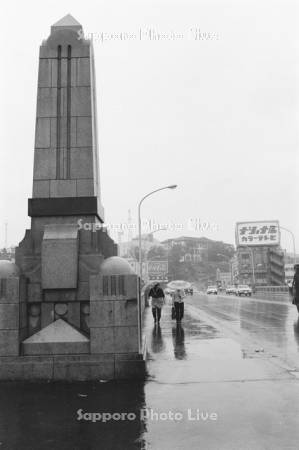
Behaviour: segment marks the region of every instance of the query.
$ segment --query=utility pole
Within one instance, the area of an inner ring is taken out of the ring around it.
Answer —
[[[278,227],[283,230],[288,232],[291,236],[293,245],[293,255],[294,263],[295,265],[297,261],[296,260],[296,246],[294,233],[289,229],[281,226]]]

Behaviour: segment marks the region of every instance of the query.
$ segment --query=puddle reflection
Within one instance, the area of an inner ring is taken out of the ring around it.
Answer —
[[[187,356],[185,346],[185,333],[183,328],[181,324],[178,323],[175,327],[172,328],[172,335],[174,350],[174,354],[175,358],[181,360],[186,359]]]
[[[159,353],[163,352],[165,348],[165,344],[164,342],[162,333],[160,325],[158,324],[153,327],[152,334],[151,345],[151,349],[153,353]]]

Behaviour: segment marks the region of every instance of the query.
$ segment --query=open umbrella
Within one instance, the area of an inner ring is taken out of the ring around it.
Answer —
[[[191,285],[189,282],[182,280],[176,280],[169,282],[167,285],[168,288],[173,289],[188,289],[192,286]]]

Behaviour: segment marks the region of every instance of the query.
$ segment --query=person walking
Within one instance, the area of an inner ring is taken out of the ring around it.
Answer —
[[[296,264],[294,267],[294,272],[295,270],[292,286],[292,291],[293,299],[292,303],[295,305],[296,305],[298,313],[299,313],[299,264]]]
[[[151,297],[152,301],[152,312],[155,324],[157,321],[158,323],[159,324],[161,318],[161,314],[162,308],[164,304],[165,298],[164,292],[161,287],[159,283],[156,283],[153,288],[149,291],[149,297]]]
[[[176,289],[173,294],[173,305],[174,303],[176,321],[179,323],[182,319],[184,315],[184,292],[180,289]]]

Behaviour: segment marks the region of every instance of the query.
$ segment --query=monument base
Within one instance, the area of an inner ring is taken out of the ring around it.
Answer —
[[[143,355],[122,354],[118,355],[78,355],[34,356],[0,357],[0,381],[71,381],[83,381],[120,380],[135,379],[144,380],[146,376],[146,364]]]
[[[28,289],[30,282],[26,276],[19,274],[20,270],[13,262],[5,261],[0,264],[0,337],[0,381],[92,381],[122,379],[146,379],[146,343],[142,333],[142,322],[139,322],[138,294],[139,280],[136,274],[132,273],[132,269],[128,262],[118,257],[109,257],[100,266],[98,275],[86,275],[88,287],[86,301],[77,303],[77,308],[71,308],[77,302],[68,298],[68,303],[62,302],[59,295],[66,294],[63,290],[53,289],[49,303],[48,290],[43,291],[40,302],[31,302]],[[79,324],[82,328],[71,323],[71,313],[74,309],[81,315]],[[49,310],[55,313],[49,315],[50,323],[46,324],[40,318],[40,313]],[[142,315],[144,306],[140,305]]]

